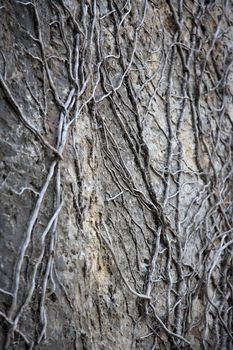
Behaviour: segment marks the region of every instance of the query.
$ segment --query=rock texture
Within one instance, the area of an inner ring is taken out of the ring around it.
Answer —
[[[0,200],[1,204],[0,219],[0,349],[70,350],[177,349],[232,349],[232,298],[233,294],[232,261],[232,113],[233,73],[232,68],[233,10],[232,1],[142,1],[34,0],[30,1],[0,0]]]

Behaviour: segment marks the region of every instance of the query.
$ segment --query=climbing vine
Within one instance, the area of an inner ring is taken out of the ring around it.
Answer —
[[[56,267],[59,239],[59,221],[65,211],[69,196],[67,188],[64,164],[71,158],[75,164],[78,182],[71,184],[78,234],[85,231],[84,223],[95,200],[98,204],[97,215],[91,219],[91,228],[97,238],[93,241],[107,257],[110,271],[119,286],[128,309],[131,300],[135,300],[135,312],[130,317],[132,324],[131,349],[210,349],[230,349],[232,345],[232,176],[232,113],[230,108],[232,101],[232,4],[227,1],[130,1],[35,1],[15,1],[0,5],[1,17],[12,18],[8,30],[3,26],[3,42],[8,40],[8,32],[13,36],[14,48],[1,45],[1,71],[0,80],[1,94],[8,109],[15,117],[15,123],[33,150],[29,157],[41,165],[37,181],[14,182],[17,170],[14,164],[4,160],[0,189],[16,198],[22,196],[31,203],[30,214],[26,222],[17,233],[19,242],[8,289],[0,285],[0,295],[7,300],[0,311],[0,315],[5,325],[5,349],[11,349],[17,338],[32,350],[46,341],[48,322],[46,300],[59,289],[72,313],[75,308],[74,301]],[[82,171],[82,161],[88,163],[95,189],[95,199],[85,207],[85,175]],[[89,122],[88,157],[83,159],[81,147],[76,145],[78,130],[87,117]],[[32,330],[25,327],[25,316],[32,319]],[[142,324],[147,328],[146,334],[139,331]],[[6,148],[14,144],[6,139]]]

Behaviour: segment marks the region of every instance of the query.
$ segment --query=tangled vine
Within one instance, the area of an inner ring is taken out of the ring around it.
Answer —
[[[29,161],[32,157],[38,166],[37,180],[20,177],[17,183],[13,180],[20,172],[20,168],[8,160],[2,161],[1,192],[5,194],[4,200],[22,197],[22,203],[31,202],[30,217],[17,233],[17,252],[12,276],[7,287],[0,285],[1,300],[4,300],[0,315],[5,326],[4,348],[11,349],[17,343],[32,349],[39,347],[46,340],[48,323],[47,299],[59,289],[72,313],[75,308],[73,300],[56,268],[59,240],[59,220],[70,198],[68,192],[73,193],[77,231],[85,234],[84,223],[95,204],[98,212],[89,220],[102,254],[108,255],[109,275],[113,274],[121,290],[131,324],[131,349],[228,349],[232,347],[233,292],[232,259],[232,140],[233,116],[230,107],[232,100],[232,66],[233,8],[230,1],[197,1],[183,0],[151,1],[114,0],[98,1],[12,0],[7,4],[1,0],[1,17],[12,18],[8,29],[2,25],[1,65],[0,86],[6,110],[14,116],[16,138],[25,133]],[[77,134],[84,120],[88,120],[87,157],[83,157]],[[84,185],[86,175],[82,162],[88,163],[95,189],[87,203]],[[65,172],[68,158],[73,160],[78,181],[68,190]],[[5,149],[14,148],[14,138],[3,140]],[[18,162],[22,160],[24,150],[21,146]],[[97,349],[110,349],[109,345],[98,345]],[[7,47],[7,40],[14,43],[13,47]],[[33,322],[27,330],[27,318]],[[133,311],[130,300],[135,302]],[[91,345],[82,346],[91,350]]]

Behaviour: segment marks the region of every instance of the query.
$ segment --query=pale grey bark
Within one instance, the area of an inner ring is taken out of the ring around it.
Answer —
[[[145,349],[232,349],[232,298],[233,294],[232,267],[232,117],[232,74],[233,4],[229,1],[143,1],[121,0],[86,1],[64,0],[1,1],[0,6],[0,167],[1,171],[0,254],[0,349],[74,349],[78,350]]]

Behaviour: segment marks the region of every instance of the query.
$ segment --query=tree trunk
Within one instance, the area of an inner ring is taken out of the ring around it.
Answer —
[[[0,349],[100,350],[169,349],[232,349],[233,284],[232,267],[232,144],[233,114],[232,110],[233,76],[232,64],[233,14],[233,1],[153,0],[92,0],[21,0],[0,1],[0,117],[0,191],[1,195],[0,230],[0,316],[1,320]]]

